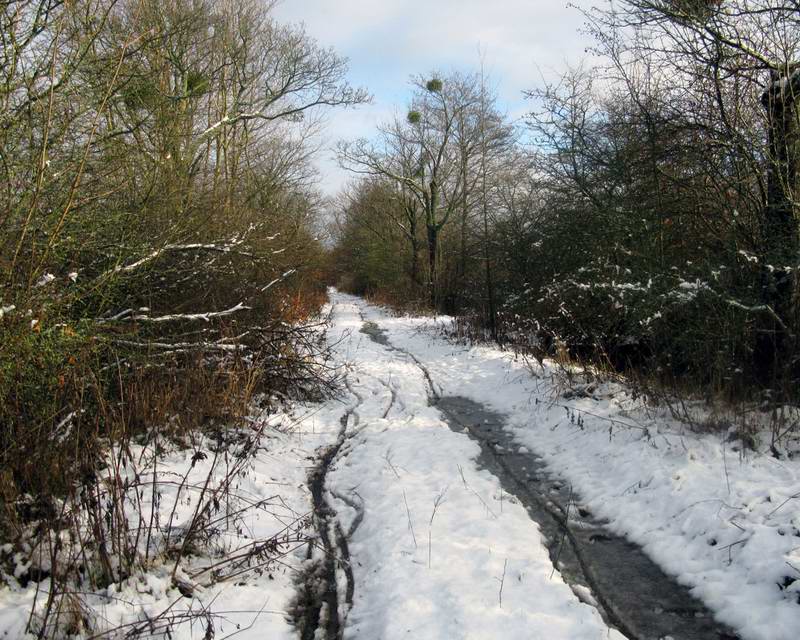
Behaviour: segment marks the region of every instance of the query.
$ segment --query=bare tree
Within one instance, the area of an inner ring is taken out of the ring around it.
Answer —
[[[413,79],[414,94],[406,120],[397,119],[381,129],[381,140],[377,145],[363,139],[340,145],[339,154],[342,165],[354,172],[387,177],[401,185],[419,201],[425,218],[428,255],[428,287],[431,304],[438,305],[439,299],[437,272],[440,233],[462,201],[464,185],[459,171],[463,165],[459,157],[459,145],[454,142],[460,117],[477,102],[477,98],[474,82],[464,82],[457,74],[442,80],[435,76],[427,80],[420,77]],[[394,151],[398,147],[415,150],[414,165],[398,164]]]
[[[76,513],[82,499],[105,481],[98,466],[109,442],[176,422],[191,429],[211,419],[232,425],[257,395],[315,393],[317,333],[305,323],[324,298],[322,247],[313,230],[320,202],[311,161],[317,110],[360,103],[367,94],[347,83],[345,59],[311,39],[300,27],[277,24],[263,0],[11,0],[0,3],[0,382],[0,466],[3,470],[2,530],[11,521],[18,496],[29,492],[46,502],[58,493],[66,511]],[[51,584],[63,588],[72,569],[53,566]],[[101,547],[105,526],[93,532]],[[57,531],[64,521],[48,523]]]

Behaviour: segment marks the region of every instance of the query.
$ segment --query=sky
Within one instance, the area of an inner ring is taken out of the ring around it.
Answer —
[[[558,0],[282,0],[275,10],[275,17],[282,22],[303,23],[308,34],[323,45],[332,47],[349,61],[351,84],[366,88],[374,97],[372,104],[328,114],[322,149],[318,162],[323,193],[334,196],[351,176],[337,165],[333,148],[338,140],[374,136],[378,123],[387,121],[397,112],[402,112],[410,94],[409,79],[412,75],[441,71],[479,69],[482,51],[485,68],[496,88],[499,106],[512,117],[521,117],[529,108],[521,93],[555,77],[570,64],[578,64],[592,40],[580,31],[586,19],[574,5],[588,7],[592,0]]]

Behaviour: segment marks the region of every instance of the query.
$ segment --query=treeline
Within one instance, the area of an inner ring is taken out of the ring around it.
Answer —
[[[55,497],[90,495],[77,485],[97,481],[107,442],[159,429],[182,431],[211,422],[235,424],[258,394],[313,393],[320,382],[312,364],[313,334],[296,324],[316,312],[324,296],[320,274],[324,249],[317,238],[320,195],[315,191],[309,139],[317,128],[320,108],[358,104],[367,97],[345,81],[346,61],[305,34],[301,27],[281,25],[271,15],[272,3],[259,0],[8,0],[0,3],[0,502],[0,539],[19,540],[33,514],[47,513],[54,530],[59,530]]]
[[[413,300],[469,318],[474,330],[504,342],[525,342],[541,349],[567,348],[573,355],[622,369],[633,366],[668,384],[760,400],[797,400],[798,350],[798,180],[800,71],[795,63],[800,42],[800,13],[797,3],[768,0],[625,0],[586,13],[601,65],[568,69],[558,80],[526,92],[532,108],[523,123],[513,123],[499,111],[484,74],[434,74],[414,80],[407,114],[383,125],[376,138],[342,145],[341,163],[361,175],[341,197],[334,255],[341,283],[349,289],[406,303]]]

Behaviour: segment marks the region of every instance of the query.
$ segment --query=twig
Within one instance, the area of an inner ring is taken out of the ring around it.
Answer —
[[[506,574],[507,565],[508,559],[506,558],[504,562],[503,571],[501,578],[494,578],[499,581],[500,585],[499,590],[499,606],[502,610],[502,601],[504,582]]]
[[[568,498],[567,505],[564,517],[564,525],[562,535],[557,553],[553,563],[553,568],[549,577],[552,579],[557,567],[564,545],[567,534],[569,521],[569,514],[572,502],[573,492],[571,484]]]
[[[432,526],[435,516],[440,505],[443,504],[446,493],[447,493],[448,487],[444,487],[434,500],[434,506],[429,523],[428,540],[428,568],[431,569],[432,532]]]
[[[412,520],[408,503],[405,490],[403,490],[403,496],[406,509],[407,513],[408,529],[410,530],[415,547],[415,549],[418,548],[413,526]]]
[[[473,494],[483,505],[488,515],[490,514],[496,520],[498,517],[491,509],[487,502],[468,484],[465,478],[461,465],[457,465],[463,483],[465,488]]]
[[[402,479],[401,478],[396,468],[392,463],[391,448],[386,451],[383,457],[387,464],[398,480]]]
[[[787,498],[779,505],[769,513],[766,517],[768,519],[789,502],[796,499],[800,498],[800,492]]]

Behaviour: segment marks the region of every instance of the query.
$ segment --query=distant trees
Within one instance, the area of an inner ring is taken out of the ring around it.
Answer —
[[[409,109],[405,118],[398,118],[381,129],[379,142],[374,143],[364,139],[342,144],[339,149],[341,163],[354,172],[380,178],[394,184],[406,216],[407,234],[414,256],[418,248],[416,215],[419,210],[423,222],[427,255],[427,287],[430,303],[435,306],[444,304],[444,298],[457,294],[452,286],[443,297],[440,269],[442,258],[440,252],[441,238],[447,224],[460,215],[460,256],[456,266],[457,285],[464,287],[468,250],[467,243],[468,231],[480,178],[479,161],[482,152],[487,155],[492,144],[490,138],[499,136],[496,130],[505,126],[496,111],[488,93],[482,90],[480,76],[456,74],[441,77],[435,73],[431,79],[417,77],[412,81],[413,93]],[[506,126],[502,134],[509,137],[510,131]]]
[[[414,92],[410,109],[405,119],[396,119],[382,130],[380,142],[376,145],[364,140],[341,144],[340,158],[344,166],[358,172],[389,179],[408,195],[416,199],[422,211],[427,241],[428,267],[427,287],[431,303],[436,304],[439,298],[437,273],[439,235],[458,205],[464,185],[457,178],[458,160],[454,139],[458,122],[473,100],[467,88],[455,78],[444,81],[436,77],[426,80],[420,77],[413,81]]]
[[[373,295],[380,292],[388,292],[409,301],[415,300],[424,289],[419,278],[419,265],[413,248],[423,242],[419,228],[414,228],[414,243],[409,242],[408,215],[414,221],[419,218],[413,208],[409,214],[410,203],[403,200],[395,184],[377,178],[353,182],[340,196],[335,205],[334,235],[336,246],[331,255],[331,269],[339,280],[340,285],[359,295]]]
[[[800,235],[797,206],[800,115],[798,107],[800,19],[797,3],[762,0],[703,2],[668,0],[625,0],[587,11],[588,24],[606,64],[590,70],[575,68],[527,93],[532,103],[521,145],[496,110],[478,75],[469,77],[460,109],[450,130],[435,183],[441,190],[441,221],[458,221],[438,228],[436,278],[439,290],[431,300],[440,308],[474,316],[481,328],[502,340],[534,331],[548,343],[555,335],[575,353],[620,367],[643,366],[669,383],[689,381],[734,394],[761,389],[766,397],[796,397],[798,362]],[[443,97],[417,80],[412,122],[396,121],[375,146],[357,142],[344,148],[345,165],[404,185],[417,195],[411,161],[403,171],[388,164],[397,155],[386,141],[403,138],[410,148],[435,148],[413,126],[433,132],[430,105]],[[457,84],[444,77],[443,88]]]

